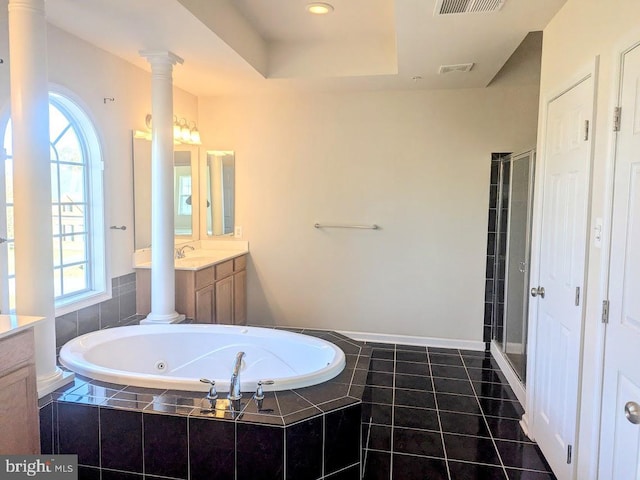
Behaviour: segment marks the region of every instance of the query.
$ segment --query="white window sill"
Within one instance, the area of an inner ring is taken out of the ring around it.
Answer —
[[[87,292],[83,294],[64,299],[64,301],[56,302],[55,315],[57,317],[91,306],[98,304],[111,299],[112,295],[110,289],[105,292]]]

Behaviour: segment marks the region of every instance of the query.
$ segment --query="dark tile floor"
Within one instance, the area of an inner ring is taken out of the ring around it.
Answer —
[[[370,422],[363,426],[363,442],[364,480],[556,480],[538,447],[523,434],[518,421],[524,411],[489,353],[461,350],[369,343],[374,348],[365,399],[365,410],[370,407]]]

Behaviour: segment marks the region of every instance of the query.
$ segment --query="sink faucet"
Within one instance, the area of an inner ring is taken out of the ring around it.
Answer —
[[[184,245],[175,249],[175,258],[178,259],[185,258],[185,249],[188,248],[192,250],[192,251],[196,249],[193,246],[189,245]]]
[[[245,356],[245,352],[241,351],[237,353],[234,366],[233,371],[230,382],[230,387],[228,397],[228,399],[233,401],[238,400],[242,398],[241,390],[241,386],[239,374],[243,357]]]

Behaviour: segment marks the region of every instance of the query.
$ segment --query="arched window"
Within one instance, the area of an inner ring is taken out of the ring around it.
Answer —
[[[104,233],[104,206],[102,182],[102,161],[100,148],[95,129],[87,114],[76,103],[66,96],[52,92],[49,97],[51,174],[52,192],[54,283],[57,315],[75,308],[63,308],[79,303],[95,303],[87,300],[106,291],[106,275]],[[15,308],[15,269],[13,215],[13,161],[11,123],[9,119],[4,134],[5,159],[4,163],[5,179],[7,258],[6,257],[8,299],[6,294],[3,302],[12,312]]]

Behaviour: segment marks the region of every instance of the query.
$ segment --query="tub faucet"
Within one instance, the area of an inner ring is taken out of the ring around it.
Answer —
[[[189,245],[184,245],[175,249],[175,258],[178,259],[185,258],[185,249],[188,248],[192,250],[192,251],[196,249],[193,246]]]
[[[233,401],[238,400],[242,398],[241,390],[241,386],[239,374],[243,357],[245,356],[245,352],[241,351],[237,353],[234,365],[232,376],[231,376],[229,393],[227,398]]]

